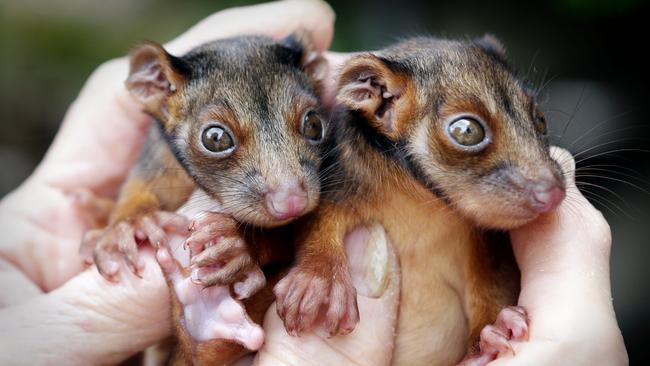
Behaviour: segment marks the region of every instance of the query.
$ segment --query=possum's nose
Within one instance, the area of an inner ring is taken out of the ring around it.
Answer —
[[[565,195],[565,191],[562,187],[555,186],[548,189],[545,189],[533,191],[533,202],[532,206],[534,210],[540,213],[548,212],[558,206],[560,202],[564,199]]]
[[[266,195],[266,204],[270,214],[277,219],[284,220],[298,217],[302,215],[307,207],[308,203],[308,197],[304,185],[304,183],[296,181],[290,181],[279,184],[275,189],[270,189]]]
[[[565,196],[565,187],[561,180],[549,172],[545,176],[540,178],[529,186],[530,190],[531,204],[532,209],[538,213],[544,213],[550,211],[558,206]]]

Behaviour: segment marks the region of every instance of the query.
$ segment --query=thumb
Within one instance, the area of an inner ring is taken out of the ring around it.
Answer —
[[[352,277],[357,290],[360,322],[351,334],[329,338],[316,332],[296,337],[288,336],[273,304],[266,315],[264,325],[267,337],[266,343],[259,353],[255,361],[255,365],[298,365],[337,365],[350,364],[352,359],[355,365],[387,365],[391,363],[400,291],[400,273],[397,257],[391,243],[382,226],[377,223],[358,227],[346,236],[345,241]]]
[[[75,355],[93,364],[115,364],[160,341],[171,332],[168,288],[149,247],[140,254],[146,262],[141,278],[136,277],[128,270],[121,270],[119,283],[110,283],[103,278],[93,266],[69,281],[63,286],[47,295],[54,308],[59,307],[71,323],[71,328],[64,336],[66,344],[73,344]]]
[[[601,364],[625,364],[626,355],[622,337],[617,325],[612,302],[609,274],[609,258],[611,246],[611,236],[608,224],[602,216],[577,189],[574,178],[575,164],[569,152],[558,148],[552,148],[551,154],[562,167],[566,180],[566,197],[557,209],[542,216],[533,222],[510,233],[514,253],[521,271],[521,288],[519,304],[527,309],[531,323],[529,341],[514,344],[515,356],[498,359],[489,365],[531,365],[562,364],[572,365]]]
[[[166,45],[172,53],[184,53],[196,46],[214,39],[243,34],[264,34],[276,38],[284,37],[297,30],[302,29],[308,31],[311,36],[314,47],[319,51],[324,51],[329,47],[333,37],[335,15],[332,9],[325,1],[317,0],[284,0],[251,6],[232,8],[214,14],[206,18]]]
[[[546,273],[546,276],[556,276],[559,281],[568,277],[583,277],[584,271],[593,272],[603,287],[599,291],[605,298],[609,298],[609,257],[611,245],[611,235],[609,226],[600,212],[592,206],[576,187],[574,176],[575,164],[569,152],[553,146],[550,153],[561,166],[566,179],[566,197],[556,210],[542,216],[530,224],[511,232],[513,249],[522,273],[522,284],[524,288],[540,279],[539,273]],[[550,282],[545,280],[544,284]]]

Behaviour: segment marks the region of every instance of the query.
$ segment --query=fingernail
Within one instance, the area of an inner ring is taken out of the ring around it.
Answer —
[[[389,276],[388,263],[389,259],[388,246],[388,240],[384,227],[377,223],[372,223],[368,225],[357,227],[346,235],[345,241],[352,278],[354,284],[359,294],[368,297],[376,298],[382,296],[388,285]]]
[[[143,257],[138,257],[137,262],[137,268],[141,271],[145,268],[146,264],[146,262]]]
[[[191,269],[191,281],[196,284],[200,284],[201,282],[199,278],[199,270],[201,270],[197,267]]]

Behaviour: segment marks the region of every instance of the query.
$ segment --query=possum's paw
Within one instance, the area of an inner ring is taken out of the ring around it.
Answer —
[[[291,335],[296,336],[302,332],[311,330],[321,318],[322,325],[331,337],[337,334],[346,334],[351,332],[359,321],[359,316],[356,298],[356,290],[353,285],[349,271],[346,266],[323,266],[315,270],[299,264],[290,271],[274,288],[278,315],[284,322],[287,332]]]
[[[516,306],[510,306],[502,309],[498,315],[494,325],[488,325],[483,328],[480,334],[480,339],[479,343],[480,351],[479,355],[469,356],[458,365],[460,366],[483,366],[496,359],[500,355],[509,353],[514,355],[514,351],[511,342],[516,341],[524,341],[528,340],[528,317],[524,308]]]
[[[192,234],[186,241],[184,245],[190,249],[192,281],[205,287],[212,286],[231,286],[236,297],[241,300],[249,297],[257,292],[265,286],[266,279],[256,259],[252,257],[248,247],[239,233],[236,221],[229,217],[222,214],[211,212],[204,212],[191,225]]]
[[[144,263],[138,255],[138,243],[147,240],[154,246],[158,247],[167,243],[166,231],[171,231],[184,234],[188,229],[188,222],[185,217],[172,213],[159,211],[151,214],[144,215],[130,222],[120,221],[100,230],[91,230],[84,235],[80,249],[80,255],[87,264],[95,263],[100,274],[109,281],[116,282],[119,270],[121,257],[129,269],[138,276],[144,267]]]
[[[173,298],[180,305],[181,311],[180,331],[186,333],[194,343],[199,344],[216,340],[231,340],[239,343],[251,350],[258,350],[264,342],[264,334],[262,329],[249,318],[242,304],[231,297],[229,288],[225,286],[212,286],[207,288],[192,281],[185,271],[173,256],[167,246],[163,245],[156,251],[156,257],[159,264],[169,281],[175,294]]]

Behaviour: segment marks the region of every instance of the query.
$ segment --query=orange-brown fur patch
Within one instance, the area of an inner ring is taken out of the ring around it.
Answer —
[[[120,221],[130,221],[144,214],[154,211],[160,207],[160,203],[158,199],[151,189],[151,182],[138,178],[132,178],[124,185],[115,209],[111,215],[109,222],[114,223]]]

